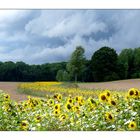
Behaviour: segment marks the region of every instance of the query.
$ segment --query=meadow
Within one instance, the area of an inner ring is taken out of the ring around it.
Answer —
[[[28,98],[27,100],[17,101],[10,98],[10,95],[1,90],[0,93],[0,130],[2,131],[6,130],[11,131],[11,130],[20,131],[71,131],[114,131],[136,131],[140,130],[140,91],[136,88],[131,88],[127,91],[112,90],[106,89],[107,90],[95,89],[85,89],[80,88],[75,84],[70,84],[58,82],[35,82],[31,83],[22,83],[18,85],[18,90],[20,95],[25,94]]]

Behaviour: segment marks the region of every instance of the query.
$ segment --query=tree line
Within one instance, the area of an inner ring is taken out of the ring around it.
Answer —
[[[81,46],[77,46],[75,50],[72,54],[69,61],[68,62],[50,63],[43,64],[37,65],[30,65],[23,62],[17,62],[15,63],[11,61],[5,62],[0,62],[0,81],[57,81],[73,81],[90,82],[97,81],[95,82],[108,81],[126,79],[136,78],[140,78],[140,48],[138,48],[130,49],[132,48],[124,49],[118,54],[117,54],[115,49],[105,46],[94,52],[90,60],[87,60],[85,56],[85,51],[83,47]]]

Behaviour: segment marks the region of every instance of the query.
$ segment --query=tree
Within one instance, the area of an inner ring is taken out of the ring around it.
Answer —
[[[117,61],[118,57],[116,51],[114,49],[104,46],[106,47],[103,47],[96,51],[93,55],[91,61],[92,69],[93,77],[95,81],[104,81],[115,80],[119,78],[117,74]]]
[[[133,64],[134,62],[133,67],[133,73],[131,77],[134,78],[140,78],[140,46],[139,48],[135,48],[134,51],[133,56],[134,54],[134,57]]]
[[[124,72],[125,78],[124,76],[125,79],[130,78],[131,78],[132,73],[133,75],[134,65],[134,53],[133,49],[129,48],[131,49],[123,49],[119,55],[118,58],[119,60],[119,64],[120,62],[123,66],[124,68]]]
[[[75,82],[77,82],[79,76],[81,76],[83,72],[85,65],[85,59],[84,52],[85,52],[84,48],[80,47],[82,46],[77,46],[75,51],[72,53],[71,58],[67,65],[67,71],[69,72],[72,79],[74,78]]]
[[[70,81],[70,77],[67,71],[63,71],[63,81]]]
[[[56,80],[59,81],[63,81],[63,70],[58,70],[56,77]]]

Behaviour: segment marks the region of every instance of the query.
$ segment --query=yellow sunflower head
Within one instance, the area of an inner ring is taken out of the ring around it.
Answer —
[[[138,89],[135,89],[135,96],[137,99],[140,95],[140,93]]]
[[[53,98],[56,99],[57,99],[58,95],[58,93],[57,93],[55,94],[54,94]]]
[[[77,102],[81,101],[82,97],[83,96],[76,96],[75,99],[76,103]]]
[[[21,129],[24,130],[28,130],[29,126],[29,122],[27,120],[23,120],[20,125]]]
[[[5,94],[4,96],[4,100],[7,101],[11,100],[10,99],[10,95],[9,94]]]
[[[107,102],[107,98],[105,93],[101,93],[99,96],[99,100],[102,102]]]
[[[114,99],[110,99],[109,102],[110,105],[115,106],[117,105],[117,103]]]
[[[58,94],[57,98],[59,102],[60,101],[62,100],[62,94]]]
[[[109,122],[114,122],[114,117],[111,113],[107,112],[105,115],[105,120]]]
[[[60,110],[60,104],[55,104],[54,109],[55,110]]]
[[[72,108],[74,112],[75,112],[79,113],[80,111],[80,107],[78,106],[73,106]]]
[[[71,111],[72,109],[72,105],[69,103],[68,102],[65,106],[67,111]]]
[[[51,106],[55,105],[54,104],[54,100],[53,99],[49,99],[48,101],[48,105]]]
[[[68,98],[67,101],[68,103],[73,104],[73,99],[72,98]]]
[[[128,97],[134,97],[135,95],[135,90],[136,89],[133,88],[129,89],[128,93]]]
[[[129,131],[130,130],[136,130],[137,126],[136,122],[132,121],[128,124]]]
[[[63,121],[67,119],[69,117],[65,114],[61,114],[59,117],[60,121]]]
[[[107,98],[110,98],[111,96],[111,92],[109,90],[105,90],[104,92]]]
[[[41,122],[42,118],[42,116],[38,114],[36,115],[35,116],[35,122],[38,122],[36,123]]]
[[[92,98],[90,98],[92,97],[88,98],[88,102],[92,107],[93,105],[96,106],[97,105],[96,101]]]
[[[53,114],[56,116],[59,116],[60,114],[60,110],[54,110]]]

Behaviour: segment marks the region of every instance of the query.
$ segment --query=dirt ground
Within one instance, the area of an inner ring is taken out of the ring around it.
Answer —
[[[131,88],[138,88],[140,91],[140,79],[132,79],[128,80],[122,80],[110,82],[105,82],[95,83],[97,82],[93,83],[80,83],[79,86],[80,88],[95,89],[103,89],[118,90],[127,90]]]
[[[17,93],[17,87],[19,83],[17,82],[0,82],[0,89],[4,91],[10,95],[11,99],[15,100],[16,101],[21,101],[27,99],[27,95],[22,95],[24,94]]]
[[[95,89],[103,89],[118,90],[128,90],[130,88],[138,88],[140,91],[140,79],[133,79],[129,80],[125,80],[117,81],[109,82],[93,83],[80,83],[79,86],[80,88]],[[27,95],[21,94],[17,92],[17,87],[19,83],[17,82],[0,82],[0,89],[4,91],[10,95],[12,100],[21,101],[27,99]]]

